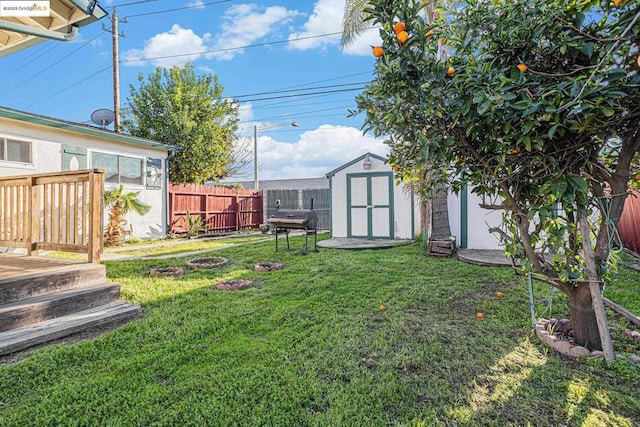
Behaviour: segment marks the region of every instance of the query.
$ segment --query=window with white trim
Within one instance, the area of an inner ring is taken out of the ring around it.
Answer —
[[[32,146],[32,141],[15,139],[15,138],[0,137],[0,161],[4,161],[22,163],[33,163]]]
[[[99,152],[92,152],[92,168],[105,169],[105,183],[114,183],[140,185],[144,185],[144,169],[143,158],[132,157]]]

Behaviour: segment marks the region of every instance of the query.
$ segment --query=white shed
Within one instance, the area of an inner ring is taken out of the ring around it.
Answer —
[[[367,153],[326,174],[329,179],[331,192],[331,233],[333,238],[368,238],[413,239],[419,232],[419,202],[406,186],[397,184],[394,179],[394,174],[391,165],[387,164],[385,158],[371,153]]]

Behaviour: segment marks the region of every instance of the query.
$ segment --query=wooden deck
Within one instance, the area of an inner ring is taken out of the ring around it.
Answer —
[[[0,253],[0,280],[5,279],[11,279],[35,274],[38,275],[44,275],[61,269],[65,269],[80,264],[86,264],[86,262],[74,260],[70,260],[50,258],[18,254]]]
[[[106,276],[106,268],[103,264],[16,254],[0,253],[0,356],[16,352],[80,332],[98,328],[104,329],[108,325],[116,326],[141,314],[141,307],[118,300],[120,293],[120,285],[108,282]]]

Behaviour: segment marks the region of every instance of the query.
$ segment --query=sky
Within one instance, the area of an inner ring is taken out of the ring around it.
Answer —
[[[240,106],[239,140],[252,162],[254,125],[258,127],[258,162],[260,179],[317,178],[369,151],[385,157],[389,150],[382,140],[362,133],[363,116],[349,117],[348,109],[355,109],[355,97],[372,78],[374,62],[370,47],[379,44],[378,29],[368,29],[349,47],[342,49],[340,43],[345,0],[262,0],[253,2],[244,0],[192,1],[160,0],[102,0],[98,3],[109,12],[110,16],[80,29],[78,38],[70,42],[48,41],[0,59],[0,106],[91,125],[90,113],[101,108],[113,109],[113,89],[111,16],[115,10],[119,19],[119,61],[121,107],[125,109],[131,86],[139,88],[139,74],[145,78],[158,67],[180,66],[190,61],[198,74],[215,74],[224,88],[222,97],[237,100]],[[249,164],[235,180],[253,180],[253,164]]]

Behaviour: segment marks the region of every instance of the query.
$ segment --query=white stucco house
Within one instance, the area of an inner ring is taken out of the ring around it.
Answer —
[[[138,191],[140,201],[151,206],[150,212],[144,216],[128,214],[126,219],[131,226],[132,236],[142,239],[163,237],[167,235],[168,209],[168,185],[167,160],[170,150],[178,148],[154,141],[104,129],[0,107],[0,176],[28,175],[94,168],[105,170],[105,190],[115,189],[122,184],[126,192]]]
[[[411,193],[405,185],[395,181],[392,166],[382,157],[369,152],[325,174],[330,181],[331,199],[331,229],[332,237],[344,237],[404,239],[414,239],[421,231],[419,197]],[[502,249],[498,237],[494,234],[489,232],[489,228],[500,226],[503,212],[481,208],[481,198],[466,188],[459,194],[449,194],[448,199],[450,226],[458,247],[473,249]]]

